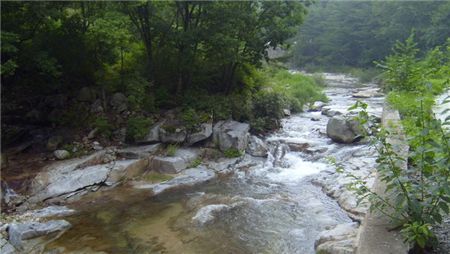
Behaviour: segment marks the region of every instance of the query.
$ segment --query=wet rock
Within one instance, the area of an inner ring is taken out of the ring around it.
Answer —
[[[221,151],[225,151],[230,149],[234,149],[242,151],[247,147],[249,136],[249,130],[250,128],[248,124],[244,123],[237,122],[235,121],[230,120],[226,121],[220,121],[214,125],[213,132],[213,139],[214,143],[218,145]]]
[[[384,95],[381,93],[379,93],[378,89],[364,89],[366,90],[362,90],[354,92],[352,95],[353,98],[364,98],[379,97]]]
[[[70,223],[64,220],[53,220],[55,221],[41,222],[34,222],[14,223],[9,225],[8,231],[9,237],[9,241],[11,244],[13,246],[22,253],[41,253],[44,249],[46,244],[57,239],[67,230],[71,227]]]
[[[93,149],[97,151],[102,150],[103,148],[98,141],[94,141],[93,143],[92,141],[92,149]]]
[[[54,205],[56,206],[49,206],[41,209],[30,211],[29,210],[26,214],[27,218],[29,216],[33,218],[40,218],[53,217],[57,217],[68,216],[74,214],[76,211],[65,206],[58,206]]]
[[[92,88],[88,87],[85,87],[81,88],[78,94],[77,100],[83,102],[91,102],[95,100],[96,98],[96,94],[94,90]]]
[[[313,121],[320,121],[320,117],[311,117],[310,120]]]
[[[321,114],[326,116],[331,117],[335,116],[342,115],[342,113],[336,110],[332,110],[331,108],[323,108],[321,112]]]
[[[64,160],[70,158],[70,153],[66,150],[56,150],[53,152],[53,156],[54,155],[56,159],[60,160]]]
[[[288,109],[283,109],[283,112],[284,116],[291,116],[291,111]]]
[[[187,138],[187,144],[191,145],[200,141],[204,140],[208,138],[212,135],[212,123],[202,123],[199,128],[199,130],[195,132],[188,135]]]
[[[50,137],[47,142],[47,144],[46,146],[48,150],[53,151],[57,149],[61,144],[63,141],[63,137],[58,135],[57,135]]]
[[[136,159],[116,161],[114,162],[106,182],[108,186],[121,181],[127,179],[142,175],[149,167],[149,160],[145,158],[143,159]]]
[[[122,112],[126,111],[128,107],[127,106],[128,100],[126,96],[124,94],[120,93],[115,93],[111,98],[110,103],[113,109],[117,112]]]
[[[1,201],[1,205],[2,211],[14,209],[15,207],[23,202],[24,198],[24,197],[18,194],[11,188],[8,185],[5,181],[1,180],[0,185],[1,183],[1,191],[0,195]]]
[[[309,107],[308,111],[319,111],[327,104],[321,101],[317,101],[315,102]]]
[[[253,136],[250,136],[248,145],[246,149],[246,152],[251,155],[257,157],[266,157],[269,151],[267,146],[264,141],[255,136],[251,135]]]
[[[187,149],[183,148],[177,150],[174,156],[168,156],[164,157],[162,156],[158,156],[154,157],[151,163],[151,168],[161,173],[178,173],[183,170],[187,168],[199,155],[199,151],[196,149]]]
[[[308,147],[309,149],[310,145],[309,143],[294,143],[290,142],[286,144],[288,145],[290,151],[297,152],[304,152]]]
[[[137,183],[134,184],[134,187],[138,189],[148,189],[152,191],[153,195],[158,195],[169,190],[179,189],[185,187],[191,187],[195,185],[209,181],[215,177],[214,171],[210,170],[202,166],[185,170],[179,175],[170,180],[160,183],[155,184]]]
[[[340,224],[330,230],[324,231],[320,233],[318,240],[316,240],[315,245],[316,253],[325,254],[351,254],[355,253],[356,247],[356,239],[357,231],[359,226],[358,223],[352,222],[353,223]]]
[[[78,169],[70,172],[58,174],[53,174],[48,176],[48,184],[33,198],[39,201],[54,197],[58,197],[63,195],[72,193],[84,188],[100,184],[106,181],[107,178],[110,171],[110,166],[106,165],[94,165],[82,169]]]
[[[221,174],[228,174],[235,170],[235,166],[243,159],[240,157],[236,158],[220,158],[219,160],[212,162],[208,162],[208,168],[209,168],[215,171],[216,173]]]
[[[0,253],[5,254],[15,254],[19,252],[4,238],[2,234],[0,234]]]
[[[160,142],[160,130],[161,126],[163,126],[166,121],[167,120],[162,120],[158,122],[151,127],[148,133],[143,139],[139,140],[137,140],[137,143],[156,142]]]
[[[217,215],[222,212],[229,210],[231,207],[227,205],[223,204],[211,204],[213,205],[208,205],[198,210],[196,214],[192,219],[193,222],[200,226],[204,226],[205,224],[213,222],[215,220]]]
[[[185,127],[180,125],[163,125],[159,130],[159,137],[162,143],[173,143],[178,144],[183,143],[186,139],[187,135],[187,131]]]
[[[341,117],[333,117],[329,119],[326,130],[327,132],[327,136],[331,138],[334,141],[340,143],[352,143],[358,141],[363,135],[360,124],[356,120],[352,120]]]
[[[153,154],[155,154],[160,148],[161,150],[161,144],[159,143],[157,144],[148,145],[142,146],[136,146],[128,147],[123,149],[119,149],[117,152],[118,155],[126,159],[138,159],[147,158]]]

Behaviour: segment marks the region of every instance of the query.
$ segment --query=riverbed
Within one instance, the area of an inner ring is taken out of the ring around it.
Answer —
[[[109,191],[96,193],[69,205],[80,212],[66,219],[74,226],[60,238],[46,247],[53,253],[306,253],[314,253],[314,242],[322,231],[330,229],[339,224],[351,222],[365,211],[357,209],[354,196],[344,190],[346,179],[335,172],[335,168],[328,161],[331,156],[345,168],[370,178],[373,173],[376,155],[365,142],[347,145],[333,143],[326,135],[326,127],[329,117],[317,110],[293,115],[283,120],[281,129],[265,138],[271,146],[273,154],[263,161],[247,156],[244,160],[255,161],[250,167],[233,169],[231,174],[217,178],[204,185],[167,193],[152,197],[147,190],[139,190],[127,185],[121,186]],[[357,101],[351,94],[356,90],[374,90],[378,88],[373,84],[359,84],[357,80],[344,75],[325,74],[327,85],[325,92],[330,100],[327,107],[331,110],[346,114],[348,108]],[[362,99],[369,104],[369,113],[380,117],[384,98],[380,95]],[[296,144],[305,148],[294,151],[279,152],[280,143],[285,150],[289,144]],[[352,215],[352,209],[358,211]]]

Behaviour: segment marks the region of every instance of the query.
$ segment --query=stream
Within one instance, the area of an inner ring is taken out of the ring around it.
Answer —
[[[106,192],[95,193],[70,205],[80,212],[66,219],[74,226],[60,238],[47,246],[48,253],[305,253],[314,253],[314,243],[320,233],[339,224],[352,221],[347,212],[343,210],[336,200],[325,193],[315,181],[320,178],[332,185],[343,179],[336,176],[334,168],[327,162],[327,158],[333,157],[345,167],[356,168],[363,174],[370,174],[375,162],[375,157],[366,144],[343,145],[332,142],[326,135],[326,127],[329,117],[318,111],[295,114],[283,120],[281,129],[267,137],[266,141],[272,146],[273,154],[263,161],[254,160],[257,166],[246,170],[240,169],[228,176],[222,176],[206,184],[180,191],[167,193],[152,197],[144,190],[133,189],[128,186],[121,186]],[[331,109],[344,113],[357,99],[352,97],[352,92],[356,89],[376,89],[376,85],[370,84],[359,85],[357,80],[344,75],[324,74],[328,85],[325,91],[330,100],[328,104]],[[384,97],[371,97],[363,100],[369,104],[369,113],[380,116]],[[300,151],[288,151],[284,156],[280,155],[287,146],[279,143],[306,144],[307,148]]]

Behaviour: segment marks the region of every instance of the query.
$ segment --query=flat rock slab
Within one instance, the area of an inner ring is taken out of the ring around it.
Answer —
[[[95,166],[90,166],[83,169],[79,169],[68,172],[64,174],[54,175],[48,183],[43,189],[34,196],[32,198],[33,201],[40,201],[45,200],[49,198],[56,197],[66,194],[72,193],[76,191],[84,188],[87,186],[91,186],[105,182],[108,177],[110,170],[111,170],[110,165],[93,165]]]
[[[153,184],[138,183],[134,185],[135,188],[140,189],[148,189],[152,191],[153,195],[158,195],[166,191],[180,188],[193,186],[198,184],[203,183],[212,179],[216,177],[214,171],[208,169],[202,166],[200,167],[188,169],[184,171],[180,174],[172,179],[161,183]]]
[[[151,168],[156,171],[163,173],[173,174],[178,173],[185,169],[198,157],[200,153],[198,149],[178,149],[174,155],[175,156],[158,156],[154,157],[151,163]]]
[[[64,220],[53,220],[55,221],[42,222],[36,222],[14,223],[10,225],[8,230],[9,238],[9,242],[18,250],[22,253],[41,253],[47,243],[55,240],[61,236],[65,231],[71,227],[70,223]]]
[[[68,216],[73,214],[77,212],[76,211],[65,206],[49,206],[44,208],[36,210],[26,212],[24,215],[26,216],[30,216],[34,218],[58,217],[64,216]]]
[[[159,143],[157,144],[148,145],[140,146],[133,146],[118,150],[117,153],[118,155],[127,159],[140,159],[147,158],[156,152],[161,148],[161,144]]]

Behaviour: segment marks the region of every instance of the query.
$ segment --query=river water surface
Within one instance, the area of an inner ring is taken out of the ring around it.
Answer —
[[[334,199],[329,197],[317,186],[311,183],[320,172],[334,172],[333,167],[327,163],[326,157],[332,156],[341,161],[356,152],[367,148],[366,144],[348,145],[334,144],[325,134],[328,117],[318,112],[307,112],[295,115],[283,120],[283,129],[266,138],[270,144],[287,143],[309,144],[309,151],[295,152],[287,152],[284,157],[270,156],[267,160],[248,170],[236,170],[231,176],[221,177],[209,183],[187,190],[169,193],[152,198],[146,190],[135,190],[127,186],[119,187],[107,192],[98,193],[72,204],[80,213],[67,218],[74,226],[59,239],[48,246],[47,250],[53,253],[300,253],[305,254],[314,253],[314,243],[320,232],[351,220]],[[352,90],[358,87],[356,80],[342,75],[325,74],[328,85],[325,92],[330,99],[329,105],[332,109],[344,112],[356,99],[352,97]],[[214,219],[202,224],[193,219],[202,207],[226,204],[226,209],[214,214]],[[369,111],[376,115],[381,113],[382,98],[366,99],[370,106]]]

